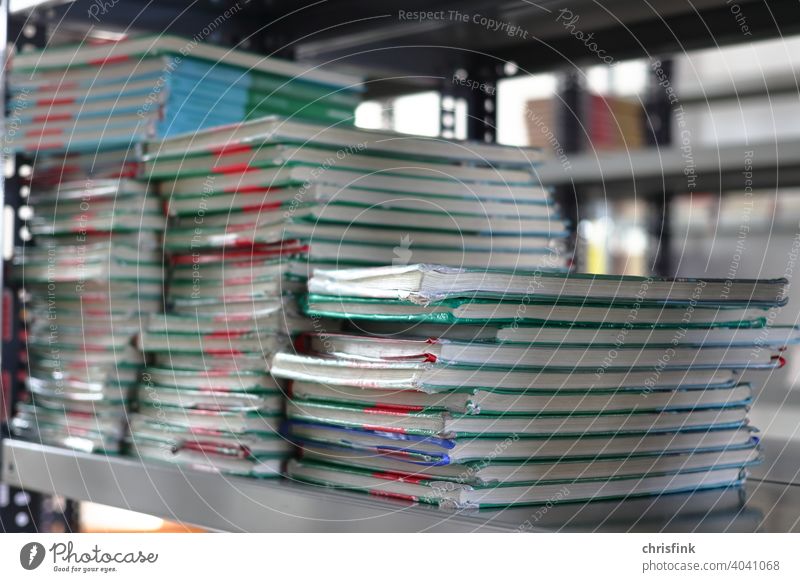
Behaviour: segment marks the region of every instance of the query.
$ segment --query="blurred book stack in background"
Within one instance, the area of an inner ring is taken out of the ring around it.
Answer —
[[[301,481],[421,501],[460,506],[483,506],[617,498],[738,485],[759,457],[757,442],[747,418],[752,386],[738,381],[740,371],[772,370],[782,365],[782,347],[799,341],[796,327],[767,326],[768,309],[784,304],[786,280],[679,280],[535,272],[486,271],[415,265],[404,267],[317,271],[309,282],[308,315],[340,318],[352,332],[317,330],[296,344],[300,353],[280,352],[273,361],[273,374],[291,380],[290,432],[302,449],[301,459],[289,463],[288,476]]]
[[[118,452],[125,427],[127,405],[143,359],[131,340],[137,334],[143,317],[160,310],[163,280],[160,237],[166,222],[157,201],[145,184],[125,178],[87,180],[63,182],[51,190],[33,183],[28,201],[37,209],[29,227],[36,243],[18,254],[15,276],[24,287],[28,302],[26,309],[28,370],[26,382],[31,401],[20,406],[11,426],[16,435],[88,451]]]
[[[360,82],[359,78],[303,67],[296,64],[165,35],[136,38],[109,43],[54,47],[18,54],[13,59],[9,82],[11,87],[10,116],[19,126],[12,143],[18,151],[94,151],[98,147],[128,146],[146,139],[166,136],[270,114],[280,114],[333,123],[352,123],[352,112],[359,100]]]
[[[588,92],[585,96],[584,125],[586,129],[585,146],[586,151],[595,151],[638,150],[644,146],[644,108],[639,100],[614,96],[604,96]]]
[[[642,104],[637,98],[598,94],[588,91],[581,91],[577,97],[578,105],[571,109],[564,95],[528,100],[525,104],[525,123],[529,146],[540,148],[546,158],[559,158],[566,155],[562,148],[568,148],[573,143],[566,135],[577,134],[579,138],[574,145],[579,151],[596,152],[602,151],[637,150],[645,146],[645,112]]]
[[[542,152],[544,157],[548,158],[555,157],[554,145],[559,144],[559,137],[562,125],[562,120],[559,114],[563,106],[557,96],[530,100],[525,103],[525,122],[527,130],[529,147],[539,148]]]
[[[27,207],[30,238],[16,255],[15,276],[24,293],[28,348],[27,401],[19,405],[12,429],[16,435],[88,451],[118,452],[124,432],[128,403],[144,358],[133,342],[151,315],[163,310],[163,263],[162,238],[166,223],[161,201],[146,181],[139,181],[143,140],[239,121],[251,116],[280,113],[329,122],[350,123],[360,89],[360,79],[167,36],[157,36],[104,43],[49,47],[13,56],[9,77],[10,95],[5,143],[9,151],[32,159],[32,170],[22,191]]]

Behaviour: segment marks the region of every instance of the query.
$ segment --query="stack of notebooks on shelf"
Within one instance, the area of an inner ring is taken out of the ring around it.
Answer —
[[[297,344],[300,353],[280,352],[272,362],[273,375],[291,380],[288,413],[291,436],[301,447],[302,457],[289,463],[288,476],[300,481],[420,501],[460,506],[485,506],[620,498],[739,485],[745,478],[746,468],[759,460],[757,440],[746,416],[753,389],[738,379],[744,370],[772,370],[782,365],[781,349],[799,338],[796,328],[767,326],[767,310],[785,303],[785,280],[695,280],[600,276],[546,272],[482,271],[417,265],[402,267],[316,271],[309,284],[307,312],[312,318],[335,317],[360,331],[348,333],[318,329]]]
[[[322,125],[273,117],[176,137],[150,144],[145,159],[145,175],[159,182],[170,213],[177,220],[164,241],[167,251],[185,248],[295,247],[311,265],[379,265],[429,261],[478,268],[565,268],[570,261],[563,244],[568,232],[548,193],[532,175],[539,152]]]
[[[224,123],[237,123],[251,116],[279,113],[331,123],[351,124],[360,89],[358,78],[187,40],[163,36],[57,47],[16,54],[11,63],[9,108],[5,143],[16,153],[33,158],[32,172],[25,186],[33,216],[29,222],[34,241],[18,252],[18,276],[27,298],[30,404],[21,405],[14,423],[16,434],[80,449],[113,452],[119,450],[131,385],[137,385],[144,357],[132,341],[146,325],[186,331],[186,321],[172,317],[151,320],[148,316],[163,311],[163,240],[165,217],[161,201],[140,178],[142,141]],[[239,286],[225,286],[225,293],[236,296],[240,304],[259,302],[258,309],[240,305],[240,328],[275,320],[282,300],[263,286],[249,291],[241,261],[263,264],[261,259],[226,260],[203,266],[203,290],[197,292],[203,315],[215,317],[213,293],[222,293],[225,276],[237,267],[241,273]],[[218,405],[239,410],[275,410],[275,385],[264,374],[263,354],[260,347],[236,358],[237,370],[247,365],[263,374],[242,380],[237,390],[247,392]],[[194,299],[193,278],[202,272],[189,265],[182,271],[176,268],[173,296]],[[189,341],[177,342],[187,370],[203,368],[190,356]],[[176,384],[204,390],[209,386],[188,376]],[[214,328],[215,344],[222,344],[226,330]],[[209,401],[198,397],[198,407]],[[266,261],[270,270],[276,261]]]
[[[241,475],[276,476],[291,447],[278,430],[283,414],[280,384],[270,377],[267,363],[279,351],[287,351],[297,334],[338,327],[338,322],[306,319],[297,304],[312,266],[379,263],[415,256],[482,265],[493,259],[535,267],[551,261],[556,269],[566,266],[566,258],[551,247],[551,237],[565,237],[565,225],[555,214],[547,192],[533,183],[530,170],[532,152],[327,126],[279,118],[268,118],[152,142],[144,159],[144,174],[159,188],[172,221],[163,245],[171,260],[167,295],[168,315],[153,318],[140,339],[140,348],[155,359],[139,389],[140,410],[131,422],[131,444],[137,455]]]
[[[139,175],[141,163],[140,157],[135,149],[121,148],[99,148],[95,151],[88,152],[72,152],[58,151],[37,153],[33,166],[33,172],[29,179],[29,190],[34,192],[38,189],[49,190],[57,188],[62,183],[73,186],[82,182],[91,188],[96,188],[99,182],[108,185],[108,181],[127,178],[134,179]],[[32,155],[32,151],[25,151],[22,155]]]
[[[270,114],[279,114],[331,123],[352,123],[354,109],[359,100],[360,80],[354,77],[171,36],[129,38],[116,42],[62,46],[19,53],[13,57],[10,78],[9,125],[14,129],[8,143],[18,151],[46,151],[51,150],[90,151],[98,147],[127,147],[144,139],[166,136]]]
[[[126,423],[126,409],[143,359],[132,343],[145,315],[161,309],[163,278],[160,237],[166,222],[156,197],[148,193],[148,185],[123,178],[64,182],[51,189],[32,187],[28,200],[37,210],[29,225],[37,244],[20,250],[16,256],[15,276],[27,294],[26,319],[28,368],[26,383],[30,399],[19,406],[11,428],[16,435],[87,451],[118,452]]]
[[[142,458],[165,461],[189,467],[241,476],[278,477],[292,448],[280,432],[284,410],[283,385],[270,376],[267,363],[275,353],[291,345],[292,337],[311,328],[309,320],[300,316],[296,296],[302,285],[291,277],[292,259],[279,253],[254,249],[227,252],[194,250],[189,243],[180,253],[173,248],[166,302],[170,312],[151,317],[139,339],[139,348],[152,357],[151,365],[145,370],[138,391],[139,408],[131,417],[129,440],[132,452]]]

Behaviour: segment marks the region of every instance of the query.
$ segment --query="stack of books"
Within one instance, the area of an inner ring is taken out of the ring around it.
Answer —
[[[767,326],[768,309],[785,304],[787,280],[698,280],[620,277],[538,272],[485,271],[416,265],[401,267],[316,271],[309,283],[307,311],[312,318],[337,317],[360,331],[347,333],[319,328],[296,343],[300,353],[280,352],[272,362],[273,375],[291,380],[288,414],[292,438],[301,446],[302,456],[288,465],[288,476],[301,481],[427,502],[466,507],[620,498],[739,485],[745,477],[746,468],[759,460],[759,449],[746,415],[753,390],[738,377],[745,370],[771,370],[783,365],[782,348],[800,337],[796,328]]]
[[[166,223],[157,197],[149,193],[147,185],[124,178],[62,183],[54,189],[32,188],[28,201],[37,209],[29,225],[37,245],[22,248],[15,258],[15,279],[24,287],[28,302],[25,310],[28,369],[26,381],[30,401],[20,404],[11,428],[16,435],[87,451],[118,452],[125,428],[126,409],[142,363],[142,355],[132,346],[143,317],[161,309],[163,278],[160,237]]]
[[[34,171],[28,180],[32,191],[39,189],[49,190],[58,188],[61,183],[74,186],[83,182],[89,187],[112,183],[119,179],[134,179],[140,174],[141,160],[136,150],[125,148],[103,148],[90,152],[50,152],[37,154],[33,166]],[[21,152],[28,155],[33,152]]]
[[[288,457],[289,444],[276,430],[282,417],[281,384],[270,378],[267,364],[277,352],[289,349],[298,334],[338,328],[338,322],[306,319],[299,306],[310,270],[320,266],[376,264],[420,258],[483,266],[494,260],[506,265],[567,267],[567,256],[551,243],[566,236],[566,225],[557,215],[546,190],[536,185],[531,175],[532,152],[323,125],[275,117],[178,136],[148,144],[143,173],[159,188],[172,223],[165,236],[164,249],[171,257],[167,295],[168,315],[152,319],[139,344],[155,361],[139,391],[141,410],[132,420],[131,443],[139,456],[160,458],[242,475],[264,476],[276,474],[282,457]],[[235,443],[246,442],[246,454]]]
[[[92,151],[99,147],[129,147],[146,139],[166,136],[270,114],[280,114],[332,123],[351,124],[361,89],[360,79],[289,62],[166,35],[127,39],[111,43],[53,47],[19,53],[13,57],[9,81],[11,89],[9,109],[10,146],[19,151]]]
[[[54,47],[14,55],[9,76],[10,98],[4,144],[17,153],[34,157],[31,175],[24,187],[32,210],[29,227],[34,240],[18,252],[17,276],[26,300],[30,403],[21,405],[13,424],[16,434],[85,450],[118,452],[132,386],[155,383],[138,377],[145,359],[133,340],[145,326],[187,332],[185,319],[148,317],[163,310],[163,239],[166,223],[162,202],[142,176],[142,141],[227,123],[237,123],[251,116],[279,113],[331,123],[351,124],[360,91],[360,78],[168,36],[125,39],[118,42]],[[248,327],[277,319],[275,293],[263,302],[264,286],[253,292],[223,286],[223,276],[240,264],[226,259],[203,267],[203,292],[192,289],[199,271],[191,266],[175,272],[170,301],[204,302],[201,311],[213,319],[215,294],[235,295],[241,305],[259,300],[258,317]],[[218,405],[221,410],[275,410],[275,387],[270,378],[263,379],[263,353],[260,348],[235,359],[239,370],[248,365],[261,374],[243,379],[237,393]],[[210,397],[183,393],[184,401],[167,392],[158,396],[178,411],[197,405],[193,418],[199,418]],[[176,353],[185,369],[204,369],[184,339]],[[209,386],[188,375],[172,384],[204,390]],[[224,343],[221,329],[212,329],[215,346]],[[143,337],[139,342],[158,346],[158,337]],[[147,392],[143,409],[153,403],[154,393]],[[275,424],[277,417],[257,426]]]
[[[563,244],[568,232],[549,195],[532,174],[532,164],[538,161],[539,152],[321,125],[275,117],[179,136],[151,144],[145,157],[145,174],[159,184],[170,214],[175,217],[175,227],[168,231],[164,247],[169,251],[186,248],[297,247],[311,264],[376,265],[433,262],[479,268],[491,265],[507,268],[565,268],[570,261]]]
[[[309,319],[301,316],[295,295],[301,289],[301,281],[291,279],[293,260],[282,253],[255,249],[225,252],[193,248],[189,243],[180,253],[173,249],[166,301],[170,313],[152,316],[139,338],[139,348],[151,356],[151,363],[143,374],[138,393],[139,408],[131,417],[129,440],[132,452],[142,458],[168,462],[199,469],[240,476],[277,477],[291,451],[291,445],[280,433],[284,410],[283,385],[270,376],[267,363],[275,353],[290,346],[293,336],[312,329]]]

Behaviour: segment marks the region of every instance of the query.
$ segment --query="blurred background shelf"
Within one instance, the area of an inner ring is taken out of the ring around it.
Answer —
[[[637,150],[614,152],[590,152],[570,155],[568,168],[558,160],[549,160],[535,171],[542,183],[557,186],[583,186],[592,185],[606,189],[609,196],[627,197],[651,195],[669,190],[687,190],[686,168],[692,166],[696,175],[693,191],[702,192],[742,188],[746,160],[752,160],[749,164],[753,175],[750,186],[754,189],[767,189],[800,185],[800,140],[789,139],[778,142],[760,142],[718,146],[695,146],[683,151],[673,145],[658,146]]]
[[[450,510],[282,481],[234,478],[123,458],[84,454],[15,440],[6,439],[2,451],[2,477],[5,482],[28,491],[61,494],[73,499],[115,506],[169,519],[180,524],[224,531],[299,531],[404,532],[541,531],[658,531],[681,532],[722,531],[800,531],[800,486],[752,479],[744,489],[730,489],[619,501],[488,510]]]

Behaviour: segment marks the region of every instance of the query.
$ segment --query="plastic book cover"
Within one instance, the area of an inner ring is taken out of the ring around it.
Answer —
[[[566,434],[571,435],[602,434],[609,435],[642,432],[666,432],[683,428],[733,428],[743,426],[747,423],[747,408],[733,406],[718,410],[670,411],[657,413],[639,412],[631,414],[526,414],[474,415],[411,411],[292,401],[287,405],[287,417],[293,420],[300,420],[315,423],[324,423],[356,428],[419,435],[450,437]]]
[[[746,311],[731,306],[693,307],[693,316],[685,323],[686,310],[683,306],[673,305],[657,309],[655,317],[646,319],[643,311],[631,322],[627,316],[632,305],[627,302],[605,302],[587,299],[579,300],[567,297],[545,298],[531,298],[524,303],[514,297],[497,300],[461,298],[438,300],[421,305],[415,302],[400,299],[359,297],[311,293],[303,298],[304,312],[310,316],[379,321],[422,322],[451,325],[456,324],[536,324],[558,326],[580,326],[614,328],[628,327],[641,328],[657,327],[670,329],[742,326],[749,327],[765,327],[769,308],[762,306],[748,307]],[[564,306],[576,308],[574,312],[563,315],[552,306]],[[609,316],[615,313],[623,316],[611,321]],[[536,306],[543,306],[547,309],[535,311]],[[587,313],[590,317],[581,316],[581,312]],[[602,308],[601,312],[590,308]],[[481,317],[475,313],[486,313]]]

